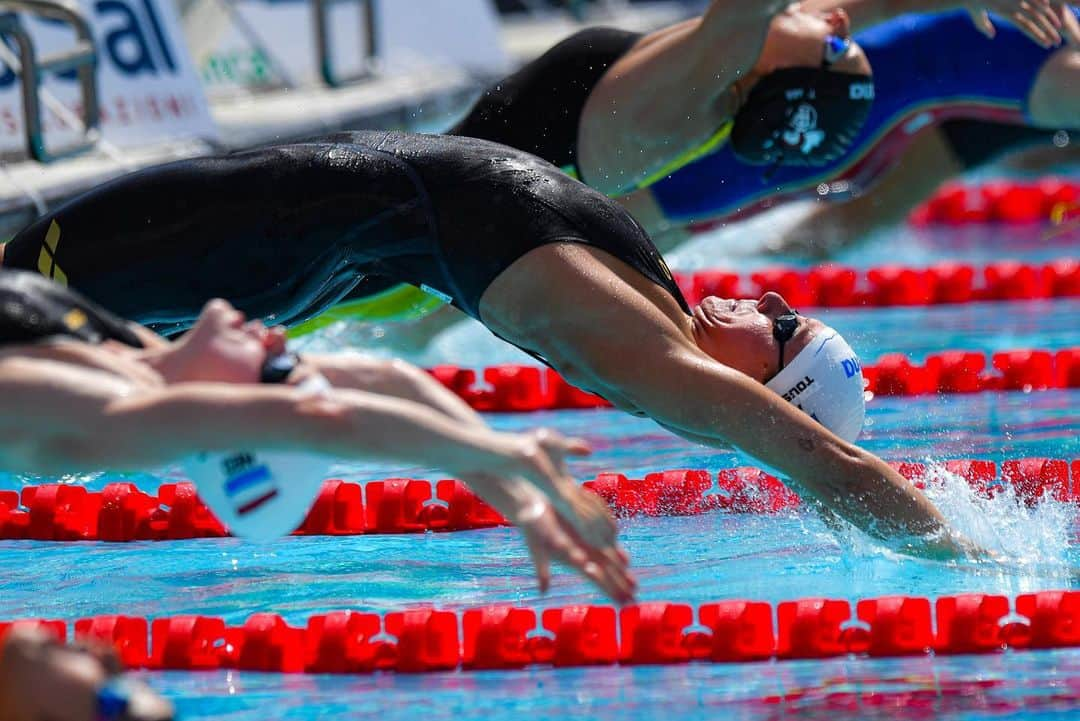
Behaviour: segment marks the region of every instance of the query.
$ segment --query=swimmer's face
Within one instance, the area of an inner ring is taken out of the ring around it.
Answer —
[[[769,291],[759,299],[732,300],[709,296],[693,309],[693,324],[695,339],[700,349],[720,363],[740,371],[764,384],[779,372],[779,344],[773,335],[773,325],[777,317],[793,311],[781,295]],[[815,319],[799,316],[799,325],[791,339],[784,344],[784,363],[788,363],[807,345],[823,324]]]
[[[798,4],[793,4],[772,19],[765,43],[754,69],[757,74],[763,76],[775,70],[794,67],[818,67],[822,63],[826,36],[831,34],[844,38],[851,37],[850,20],[846,12],[841,9],[824,12],[810,12],[802,10]],[[858,74],[870,74],[871,66],[864,52],[856,43],[852,42],[847,52],[829,66],[829,70]]]
[[[237,383],[259,383],[262,366],[268,356],[282,354],[285,349],[285,334],[282,328],[266,328],[261,321],[248,321],[242,313],[223,300],[218,299],[208,302],[195,325],[178,343],[177,354],[182,356],[183,376],[170,378],[174,382],[179,380]]]
[[[8,633],[0,650],[0,694],[5,700],[4,718],[56,721],[95,721],[99,719],[97,698],[98,690],[120,671],[120,664],[112,652],[102,647],[76,647],[62,644],[51,636],[36,630],[15,628]],[[124,718],[147,721],[164,721],[172,718],[173,710],[169,704],[143,684],[131,684],[128,711]]]

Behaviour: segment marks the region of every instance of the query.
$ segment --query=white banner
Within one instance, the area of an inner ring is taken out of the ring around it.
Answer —
[[[316,48],[312,0],[194,0],[184,20],[191,52],[208,93],[264,88],[283,82],[296,86],[322,83]],[[437,64],[447,64],[486,74],[498,74],[509,69],[509,60],[500,42],[498,17],[489,0],[376,0],[377,63],[382,70],[391,73]],[[330,61],[336,76],[356,75],[364,69],[368,32],[359,0],[340,0],[328,4]]]
[[[79,4],[92,27],[98,51],[98,93],[103,137],[120,147],[134,147],[172,139],[216,139],[217,133],[206,100],[186,47],[171,0],[79,0]],[[0,61],[0,152],[19,151],[25,147],[20,77],[9,67]],[[74,47],[75,35],[67,24],[21,15],[23,25],[33,38],[39,58]],[[76,111],[81,103],[81,91],[74,71],[60,75],[46,73],[41,86],[67,107]],[[42,103],[42,119],[47,147],[52,148],[75,141],[80,136]]]

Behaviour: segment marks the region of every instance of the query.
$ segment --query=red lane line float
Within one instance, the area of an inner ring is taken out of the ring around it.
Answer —
[[[1071,218],[1080,217],[1080,183],[1054,178],[1046,178],[1034,182],[994,181],[979,185],[968,185],[961,183],[945,183],[937,192],[910,215],[909,222],[915,225],[942,224],[951,226],[976,223],[1023,224],[1061,224]]]
[[[24,539],[46,541],[103,541],[170,540],[227,536],[227,530],[198,498],[192,483],[162,484],[156,496],[141,491],[129,483],[114,483],[95,493],[80,486],[60,485],[25,486],[21,492],[0,491],[0,539]],[[328,479],[296,535],[358,535],[457,531],[509,525],[503,517],[457,480],[388,479],[360,484]],[[635,479],[616,473],[602,473],[583,486],[603,498],[618,517],[696,515],[715,510],[742,513],[775,514],[798,507],[800,499],[777,478],[755,467],[739,467],[712,472],[704,470],[666,470]],[[1047,496],[1061,502],[1080,503],[1080,460],[1022,458],[995,463],[987,460],[949,460],[936,467],[914,462],[894,462],[889,465],[922,489],[941,470],[962,478],[979,494],[990,497],[1009,487],[1018,499],[1032,505]]]
[[[879,395],[906,395],[972,393],[987,391],[1025,391],[1070,388],[1080,388],[1080,347],[1055,351],[1025,349],[1007,350],[988,355],[975,351],[951,350],[929,355],[921,365],[902,354],[886,354],[875,364],[865,364],[862,370],[869,383],[868,390]],[[484,386],[477,385],[477,371],[450,365],[433,366],[428,372],[479,412],[529,412],[545,410],[570,410],[611,407],[605,399],[572,387],[553,369],[533,366],[506,364],[481,370]]]
[[[1080,296],[1080,261],[1074,258],[1061,258],[1048,263],[1026,263],[1015,261],[1000,261],[981,266],[951,260],[926,267],[917,267],[895,264],[860,270],[843,265],[827,264],[808,268],[776,267],[766,268],[745,276],[723,269],[702,270],[689,274],[675,274],[675,278],[688,302],[694,304],[709,296],[728,298],[758,297],[769,290],[783,295],[793,307],[868,307],[919,306],[992,301],[1017,301]]]
[[[151,619],[115,615],[80,619],[74,623],[74,638],[115,645],[126,668],[190,670],[231,669],[293,673],[437,672],[458,669],[518,669],[536,665],[574,667],[598,665],[677,664],[699,661],[720,663],[825,658],[842,656],[893,657],[938,654],[985,654],[1011,650],[1080,647],[1080,591],[1045,591],[1009,598],[1002,595],[973,593],[935,598],[892,596],[859,600],[854,607],[844,599],[806,598],[776,603],[728,599],[695,607],[682,603],[650,602],[618,609],[605,606],[577,606],[542,609],[496,605],[458,612],[425,607],[384,614],[341,611],[309,617],[304,627],[291,626],[278,614],[256,613],[239,626],[229,626],[220,617],[182,616]],[[64,640],[69,629],[63,620],[27,619],[0,623],[0,639],[13,626],[33,626]]]

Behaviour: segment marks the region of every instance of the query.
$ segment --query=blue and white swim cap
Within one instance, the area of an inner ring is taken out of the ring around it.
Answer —
[[[850,346],[837,331],[825,326],[815,336],[766,386],[808,414],[835,434],[851,443],[860,435],[865,416],[864,379],[859,358]]]

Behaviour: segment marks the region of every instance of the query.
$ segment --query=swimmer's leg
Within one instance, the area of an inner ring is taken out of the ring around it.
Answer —
[[[381,360],[353,353],[332,355],[307,354],[304,358],[336,388],[347,388],[395,397],[419,403],[470,428],[488,428],[483,419],[462,400],[420,368],[400,360]],[[571,476],[566,464],[569,455],[582,455],[587,451],[578,441],[563,439],[560,435],[541,429],[531,433],[538,449],[531,456],[549,458],[555,465],[555,478],[546,484],[536,477],[530,481],[549,501],[565,522],[569,523],[587,542],[600,547],[609,546],[614,540],[606,505],[598,497],[581,489]],[[461,479],[475,488],[484,490],[490,500],[507,486],[498,479],[485,474],[462,474]],[[515,504],[508,495],[497,507],[506,514]]]
[[[1041,127],[1057,129],[1080,130],[1080,48],[1073,46],[1066,46],[1055,52],[1040,70],[1028,99],[1028,112],[1032,122]]]

